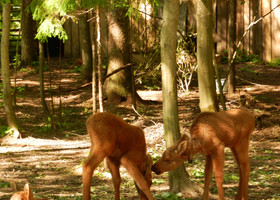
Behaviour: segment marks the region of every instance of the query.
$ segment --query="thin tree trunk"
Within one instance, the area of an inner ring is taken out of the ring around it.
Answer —
[[[41,102],[44,112],[48,118],[50,117],[50,113],[46,102],[45,100],[44,85],[44,61],[45,63],[44,54],[44,48],[43,44],[39,41],[39,71],[40,87],[40,94]]]
[[[230,0],[229,3],[229,41],[228,60],[229,70],[230,72],[228,76],[228,94],[230,95],[234,93],[235,93],[235,64],[234,59],[232,62],[233,53],[235,52],[236,46],[236,0]]]
[[[100,35],[101,51],[102,61],[103,65],[108,65],[108,30],[108,20],[107,16],[108,10],[108,3],[106,3],[104,7],[99,7],[100,11]]]
[[[79,22],[80,40],[80,45],[82,57],[83,65],[83,69],[82,78],[84,82],[89,82],[91,81],[92,73],[92,50],[90,44],[90,38],[89,25],[87,21],[87,17],[86,14],[81,14],[79,18]]]
[[[27,8],[31,1],[32,0],[24,0],[22,1],[21,16],[21,30],[22,34],[21,41],[21,65],[24,66],[31,66],[33,57],[34,55],[34,41],[33,28],[33,24],[32,13]]]
[[[97,57],[98,67],[97,65],[98,71],[98,84],[99,98],[99,102],[100,112],[102,112],[104,111],[103,104],[103,87],[102,67],[102,63],[101,46],[101,41],[100,18],[100,7],[98,7],[97,10],[97,15],[96,13],[97,19],[96,17],[97,21],[96,23],[97,29],[97,36],[96,40],[97,46]]]
[[[15,138],[16,138],[20,135],[19,134],[16,122],[16,117],[13,104],[11,103],[13,102],[11,92],[10,70],[9,59],[9,42],[10,30],[11,16],[10,18],[11,10],[11,4],[6,2],[3,6],[3,13],[2,20],[3,18],[2,28],[1,49],[1,68],[3,87],[3,93],[4,109],[6,114],[8,125],[12,131]]]
[[[200,109],[202,112],[207,111],[217,111],[216,91],[215,84],[214,76],[213,57],[214,50],[213,33],[213,19],[212,0],[197,0],[197,49],[198,71],[198,80],[200,100]]]
[[[178,22],[179,1],[175,0],[164,0],[163,21],[161,33],[161,58],[162,80],[163,109],[163,117],[166,146],[169,147],[175,144],[180,137],[178,114],[177,89],[177,82],[176,73],[177,69],[176,60],[176,45],[177,37],[176,33]],[[190,182],[188,173],[186,171],[183,165],[176,169],[169,172],[169,183],[170,191],[174,193],[183,192],[192,192],[194,184]]]
[[[96,62],[97,56],[97,41],[96,26],[97,22],[96,18],[95,18],[97,14],[94,13],[96,12],[91,12],[90,15],[91,20],[89,26],[90,30],[90,34],[92,54],[92,105],[93,113],[96,113],[97,111],[97,69],[96,71],[97,65],[97,60]]]

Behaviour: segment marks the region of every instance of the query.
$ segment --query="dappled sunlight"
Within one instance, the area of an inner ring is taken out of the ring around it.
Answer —
[[[150,14],[151,16],[153,13],[152,14],[153,10],[152,7],[148,2],[148,1],[143,2],[145,3],[140,3],[139,10],[143,12],[139,13],[141,14],[142,18],[145,18],[148,22],[151,18]]]
[[[17,85],[20,85],[25,86],[26,85],[30,87],[31,86],[39,86],[40,84],[40,82],[38,81],[28,80],[18,79],[16,82]],[[11,79],[11,84],[14,85],[14,79]]]
[[[38,139],[30,137],[27,138],[15,140],[9,142],[9,146],[0,146],[0,153],[17,152],[24,152],[38,150],[45,149],[47,152],[48,148],[50,148],[49,150],[55,149],[59,150],[60,149],[70,150],[74,148],[85,148],[90,147],[90,143],[87,139],[86,141],[82,140],[72,141],[60,139]]]
[[[53,82],[56,82],[53,95],[55,114],[58,114],[60,97],[62,101],[62,119],[55,118],[63,125],[54,130],[45,119],[41,106],[38,81],[32,81],[38,78],[37,74],[27,73],[24,79],[31,80],[20,84],[21,88],[26,83],[30,83],[26,89],[20,93],[21,97],[17,99],[17,105],[16,114],[20,124],[23,138],[11,141],[7,144],[0,146],[0,184],[6,185],[12,179],[22,188],[25,183],[29,182],[36,198],[63,199],[79,199],[82,195],[82,164],[89,154],[90,144],[85,125],[86,120],[91,113],[91,87],[79,87],[81,83],[77,82],[78,75],[62,69],[62,76],[53,76]],[[244,95],[250,99],[250,103],[245,105],[245,109],[249,110],[256,116],[257,126],[251,136],[250,151],[251,170],[249,188],[250,199],[264,199],[271,198],[278,193],[279,187],[277,180],[280,163],[279,156],[280,152],[279,139],[280,120],[279,109],[280,96],[279,68],[266,66],[237,64],[237,85],[238,92],[233,96],[227,97],[227,108],[239,108],[240,95]],[[166,148],[162,118],[162,92],[153,90],[139,90],[138,94],[145,100],[156,100],[157,104],[146,105],[137,103],[137,110],[142,117],[138,117],[129,105],[121,104],[113,107],[105,102],[105,110],[116,113],[130,123],[139,125],[145,132],[147,150],[152,156],[155,162]],[[179,121],[181,134],[187,133],[189,127],[192,123],[194,118],[199,112],[199,98],[197,85],[193,84],[190,93],[178,92]],[[110,173],[102,163],[96,170],[92,180],[92,198],[101,199],[105,196],[109,199],[114,199],[113,186]],[[238,187],[238,170],[232,152],[227,147],[226,152],[225,175],[224,188],[227,199],[233,199]],[[196,184],[203,186],[205,157],[201,155],[196,155],[192,164],[186,164],[186,168],[192,181]],[[127,173],[126,169],[122,167],[120,171],[122,179],[121,188],[121,197],[129,200],[139,198],[131,176]],[[158,176],[153,173],[153,183],[151,190],[155,197],[160,197],[169,191],[168,180],[168,172]],[[10,187],[1,188],[0,199],[6,200],[10,199],[12,192]],[[217,199],[217,189],[213,178],[211,185],[212,199]],[[49,107],[51,102],[51,97],[46,87],[46,97]],[[57,80],[61,80],[63,93],[59,93]],[[3,108],[1,114],[3,124],[5,120]],[[190,196],[183,194],[184,198],[190,198]]]

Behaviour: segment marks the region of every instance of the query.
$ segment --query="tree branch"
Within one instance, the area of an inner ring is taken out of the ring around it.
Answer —
[[[250,29],[264,18],[270,14],[277,8],[280,6],[280,4],[276,5],[275,7],[265,14],[258,19],[250,23],[246,30],[245,31],[243,35],[239,41],[235,51],[234,52],[232,57],[230,61],[230,63],[233,63],[237,53],[237,51],[241,45],[242,43],[242,42],[249,31]],[[225,81],[222,87],[223,88],[227,81],[227,78],[228,76],[231,71],[231,69],[230,69],[227,74]]]
[[[120,71],[132,66],[133,64],[134,63],[129,63],[124,66],[115,70],[103,77],[102,81],[104,82],[106,79]]]

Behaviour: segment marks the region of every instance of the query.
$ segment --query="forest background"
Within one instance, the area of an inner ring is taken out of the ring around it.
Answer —
[[[6,199],[11,193],[8,187],[11,180],[19,181],[21,186],[28,180],[40,196],[58,199],[81,199],[80,167],[88,151],[88,141],[84,124],[87,117],[104,102],[103,109],[114,113],[124,118],[131,123],[136,123],[145,130],[149,151],[156,161],[165,147],[164,133],[168,136],[164,121],[164,108],[169,107],[161,104],[165,96],[160,94],[165,81],[161,77],[166,74],[160,65],[163,61],[161,44],[164,14],[164,9],[169,2],[136,2],[130,6],[119,4],[106,8],[101,5],[71,4],[75,1],[32,1],[14,1],[13,8],[21,8],[21,12],[14,12],[15,17],[10,32],[10,45],[18,48],[9,49],[11,68],[11,83],[17,89],[11,90],[15,109],[16,125],[20,134],[3,141],[1,145],[1,188],[1,195]],[[279,146],[279,63],[277,51],[278,10],[276,9],[246,32],[251,23],[278,6],[277,1],[261,1],[256,5],[252,1],[236,2],[235,19],[229,14],[232,9],[230,2],[208,2],[207,9],[211,14],[206,25],[213,23],[213,28],[205,37],[214,40],[208,44],[200,43],[198,33],[202,33],[195,10],[196,2],[189,1],[178,4],[175,16],[179,24],[176,39],[176,46],[168,55],[176,54],[176,60],[167,65],[167,69],[173,69],[173,78],[176,82],[164,84],[172,86],[173,101],[179,105],[172,105],[170,114],[174,110],[172,106],[178,107],[178,118],[177,122],[181,133],[185,132],[195,116],[201,110],[201,94],[199,101],[198,84],[197,62],[201,60],[197,51],[199,44],[208,49],[207,55],[211,57],[209,66],[213,66],[212,48],[216,50],[219,73],[203,73],[201,80],[210,79],[212,93],[220,93],[215,89],[214,78],[227,77],[232,56],[235,50],[238,54],[235,60],[235,94],[226,94],[226,101],[214,99],[222,110],[224,105],[228,108],[246,107],[256,115],[259,123],[253,135],[251,151],[252,169],[250,187],[251,197],[255,199],[279,199]],[[199,191],[169,191],[166,173],[162,176],[155,176],[152,189],[157,199],[168,199],[199,198]],[[112,84],[103,85],[105,78],[112,79],[111,72],[115,73],[116,68],[125,69],[113,76],[123,80],[110,82],[122,83],[120,89],[113,85],[113,90],[93,98],[95,86],[91,84],[91,76],[98,67],[101,79],[98,92]],[[112,199],[109,177],[105,170],[100,167],[97,179],[93,180],[95,198],[99,199],[105,195]],[[228,198],[232,198],[236,192],[238,175],[233,159],[228,153],[228,162],[226,166],[227,175],[225,181]],[[203,157],[199,156],[195,161],[195,165],[187,167],[188,174],[187,178],[192,185],[203,183]],[[128,182],[122,189],[126,200],[138,198],[128,176]],[[4,109],[1,113],[1,136],[10,135],[11,130],[7,124]],[[234,19],[236,39],[232,39],[230,19]],[[37,33],[38,41],[33,39],[37,29],[31,15],[40,23]],[[234,48],[245,33],[245,37],[238,49]],[[215,200],[217,192],[214,185],[211,191]],[[44,2],[49,2],[49,8],[46,12]],[[175,130],[174,139],[178,138],[179,131]],[[166,40],[175,40],[167,33]],[[28,8],[31,12],[22,12],[22,8]],[[177,6],[172,4],[168,11],[173,10]],[[40,62],[39,55],[47,61]],[[22,139],[18,140],[12,139],[21,135]],[[243,14],[243,24],[239,20]],[[28,33],[23,33],[25,25]],[[97,105],[94,100],[101,99]],[[44,185],[37,185],[42,180]],[[177,26],[174,19],[170,21]],[[1,45],[1,61],[3,56]]]

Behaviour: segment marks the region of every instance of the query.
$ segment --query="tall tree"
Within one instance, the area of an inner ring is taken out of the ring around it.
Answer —
[[[197,0],[197,51],[198,73],[198,80],[200,100],[200,109],[202,112],[207,111],[216,111],[217,109],[216,93],[214,76],[213,57],[214,46],[213,39],[213,17],[212,0]]]
[[[165,0],[163,10],[163,20],[161,34],[161,39],[160,43],[161,47],[161,58],[162,80],[163,109],[163,119],[165,136],[166,146],[169,147],[175,144],[177,140],[181,137],[179,129],[178,113],[177,90],[177,79],[176,74],[177,70],[176,57],[177,28],[178,24],[179,0]],[[176,193],[185,191],[189,193],[193,192],[195,185],[190,181],[189,176],[185,169],[183,165],[176,169],[169,172],[169,183],[170,191]]]
[[[21,16],[21,31],[22,35],[21,40],[21,65],[26,66],[31,66],[33,57],[34,55],[34,42],[33,23],[32,14],[28,6],[31,2],[31,0],[24,0],[22,1]]]
[[[48,117],[50,117],[50,114],[49,109],[45,100],[44,85],[44,65],[45,61],[44,54],[44,48],[43,43],[39,41],[39,71],[40,87],[40,94],[41,102],[44,112],[47,116]]]
[[[88,82],[91,81],[92,73],[92,50],[89,40],[90,42],[90,36],[89,25],[87,21],[87,15],[86,13],[82,13],[79,17],[79,22],[80,40],[80,44],[82,59],[83,65],[83,69],[82,78],[84,82]]]
[[[96,39],[97,55],[97,61],[98,63],[97,67],[98,71],[98,80],[99,104],[100,112],[102,112],[104,111],[103,100],[103,90],[102,83],[103,85],[102,68],[102,60],[101,37],[101,21],[100,23],[101,15],[101,6],[98,6],[96,12],[96,29],[97,35]]]
[[[4,109],[6,114],[8,125],[12,131],[15,138],[16,138],[20,135],[19,134],[16,122],[16,117],[14,107],[12,104],[11,86],[10,75],[9,54],[9,38],[10,34],[11,14],[11,5],[10,1],[5,1],[9,3],[4,3],[3,8],[3,12],[2,21],[3,19],[2,27],[1,48],[1,68],[3,87],[3,93]]]
[[[229,30],[229,42],[228,59],[228,63],[230,72],[228,76],[228,94],[232,94],[235,93],[235,65],[233,57],[233,53],[235,52],[236,46],[236,0],[229,0],[229,18],[228,22]]]
[[[115,70],[120,68],[126,65],[130,62],[130,44],[129,19],[127,15],[127,7],[120,5],[123,2],[114,0],[108,15],[108,20],[109,28],[108,26],[109,35],[108,33],[109,39],[108,46],[109,56],[108,67],[107,72],[108,74]],[[128,97],[130,92],[131,70],[123,70],[106,79],[105,84],[105,92],[108,98],[109,102],[119,103],[123,97]]]

